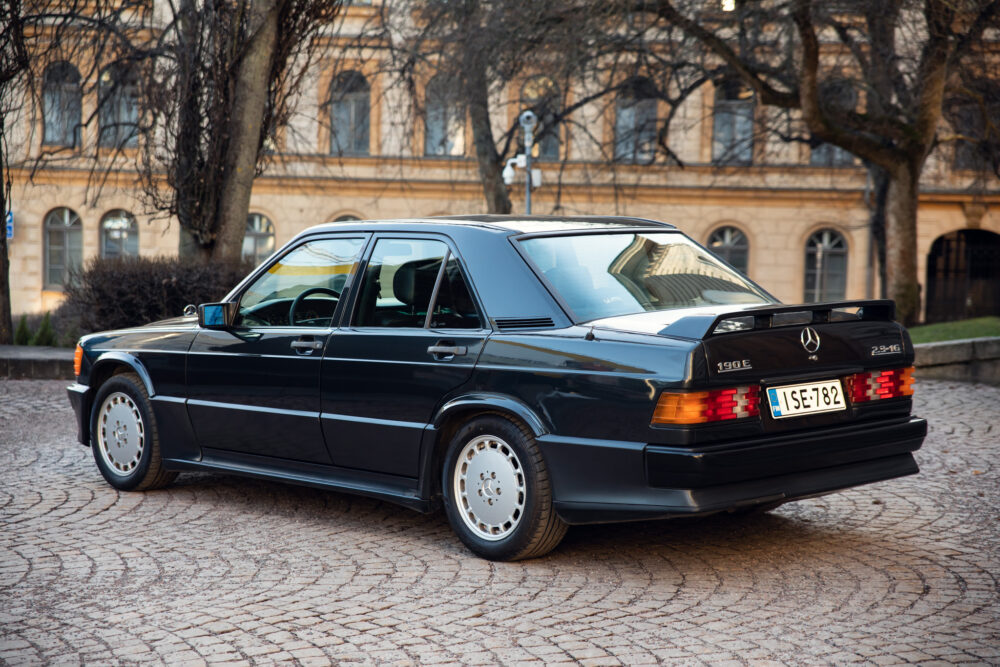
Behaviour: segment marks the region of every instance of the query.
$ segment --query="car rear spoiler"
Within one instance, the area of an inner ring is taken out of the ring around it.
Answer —
[[[705,339],[715,335],[739,331],[758,330],[792,326],[827,323],[834,321],[893,321],[895,316],[895,303],[891,300],[851,300],[810,304],[764,306],[715,315],[701,315],[681,318],[657,333],[663,335],[693,339]],[[787,314],[793,314],[798,316],[780,317]],[[728,326],[723,324],[728,321],[732,323]]]

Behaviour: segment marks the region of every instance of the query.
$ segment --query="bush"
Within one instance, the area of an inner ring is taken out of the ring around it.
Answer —
[[[31,340],[30,344],[37,346],[56,346],[58,343],[57,337],[52,325],[50,312],[46,312],[37,330]]]
[[[212,263],[166,257],[126,257],[113,259],[95,258],[88,262],[82,270],[74,274],[65,289],[66,299],[56,314],[76,323],[79,331],[88,332],[129,327],[181,315],[185,306],[219,300],[252,269],[253,265],[243,262],[234,264]]]
[[[13,344],[22,346],[30,344],[32,338],[30,330],[27,323],[27,315],[21,315],[19,322],[14,335]]]

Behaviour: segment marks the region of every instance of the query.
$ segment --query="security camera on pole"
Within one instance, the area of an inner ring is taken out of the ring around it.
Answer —
[[[531,214],[531,194],[532,188],[541,186],[541,170],[533,170],[531,164],[532,150],[534,142],[533,130],[537,122],[537,115],[529,110],[520,113],[519,121],[524,133],[524,153],[508,160],[503,170],[502,175],[505,184],[509,185],[513,183],[515,176],[514,167],[519,167],[525,169],[526,176],[525,181],[525,191],[526,195],[525,206],[525,214]]]

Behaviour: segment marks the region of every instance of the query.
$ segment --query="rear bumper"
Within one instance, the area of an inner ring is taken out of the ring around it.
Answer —
[[[537,438],[553,481],[555,509],[561,518],[571,525],[706,514],[754,505],[788,501],[916,473],[918,469],[911,453],[920,447],[926,434],[926,422],[918,418],[907,418],[889,423],[854,425],[804,434],[785,434],[751,441],[693,449],[674,448],[638,443],[569,439],[548,435]]]

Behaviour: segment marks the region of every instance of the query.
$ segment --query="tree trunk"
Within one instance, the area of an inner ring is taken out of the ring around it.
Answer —
[[[917,275],[917,221],[919,165],[904,161],[889,173],[886,209],[886,280],[888,296],[896,302],[897,319],[907,326],[915,324],[920,316],[920,296]]]
[[[876,264],[878,273],[879,291],[879,298],[887,298],[886,261],[886,211],[888,188],[888,174],[884,168],[872,163],[867,163],[867,168],[872,186],[872,192],[868,203],[870,211],[869,220],[870,233],[876,247]]]
[[[246,229],[250,198],[260,146],[261,128],[268,100],[268,81],[276,46],[278,18],[277,0],[251,0],[249,42],[237,69],[234,96],[233,110],[228,126],[230,141],[223,164],[224,175],[219,201],[217,233],[212,255],[214,260],[239,261]]]
[[[0,112],[0,213],[3,223],[0,227],[0,344],[12,344],[13,338],[12,309],[9,278],[10,270],[6,232],[6,217],[10,203],[8,197],[11,182],[10,167],[8,160],[8,150],[5,131],[6,119],[5,115]]]
[[[465,77],[467,89],[466,96],[472,128],[473,139],[482,187],[486,202],[487,212],[506,214],[511,213],[512,205],[502,175],[502,169],[490,122],[488,87],[482,63],[477,62],[469,65]]]

